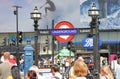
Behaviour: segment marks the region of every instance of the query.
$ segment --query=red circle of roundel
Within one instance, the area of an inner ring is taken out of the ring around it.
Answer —
[[[74,35],[67,35],[68,37],[67,38],[63,38],[62,36],[67,36],[65,35],[60,36],[62,35],[58,35],[54,36],[57,37],[55,38],[61,42],[68,42],[73,39]],[[71,23],[66,21],[61,21],[63,22],[59,22],[55,27],[55,29],[63,29],[59,27],[61,27],[61,26],[65,25],[69,27],[70,28],[74,28],[72,24]]]

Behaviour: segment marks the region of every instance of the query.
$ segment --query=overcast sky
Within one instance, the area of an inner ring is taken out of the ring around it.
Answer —
[[[53,12],[48,11],[48,15],[46,17],[45,14],[44,8],[49,5],[47,5],[40,9],[40,7],[47,1],[45,0],[0,0],[1,1],[0,4],[0,32],[16,32],[16,17],[13,12],[15,9],[16,8],[12,6],[16,5],[20,6],[23,8],[19,8],[18,11],[19,12],[18,15],[18,23],[19,31],[27,32],[32,31],[34,31],[33,24],[34,24],[32,19],[30,19],[30,13],[33,12],[35,6],[37,6],[39,10],[42,14],[42,19],[39,20],[39,29],[44,29],[48,24],[48,28],[51,28],[52,27],[51,24],[53,18],[55,22],[55,26],[58,22],[63,21],[67,21],[71,22],[74,26],[75,27],[80,27],[79,22],[80,22],[80,18],[79,9],[80,3],[78,3],[82,0],[50,0],[53,1],[56,7],[56,10]]]

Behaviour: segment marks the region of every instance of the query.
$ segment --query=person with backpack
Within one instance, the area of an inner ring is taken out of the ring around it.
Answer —
[[[3,56],[4,60],[4,62],[0,64],[0,79],[7,79],[8,76],[11,75],[11,67],[14,65],[9,62],[10,56],[10,52],[4,52]]]
[[[21,77],[18,66],[14,65],[11,67],[11,75],[9,75],[7,79],[21,79]]]

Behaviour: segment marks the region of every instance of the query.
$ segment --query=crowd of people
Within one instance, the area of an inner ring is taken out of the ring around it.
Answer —
[[[52,70],[50,71],[51,75],[47,78],[52,79],[86,79],[88,78],[87,75],[92,74],[89,69],[87,64],[86,64],[84,59],[81,57],[76,58],[78,59],[72,58],[71,58],[68,56],[64,57],[60,60],[59,56],[56,56],[54,62],[50,68]],[[20,73],[19,71],[21,71],[21,70],[23,66],[22,66],[20,66],[20,70],[16,63],[16,59],[13,55],[12,56],[10,52],[4,52],[3,56],[1,57],[0,70],[0,79],[23,79],[23,78]],[[112,61],[108,64],[107,58],[104,58],[104,62],[102,57],[101,59],[103,61],[100,61],[101,65],[100,66],[100,74],[99,72],[100,79],[119,79],[120,77],[120,55],[116,55],[113,61]],[[44,73],[39,72],[39,66],[34,65],[30,67],[25,76],[25,79],[46,79],[43,74]],[[46,60],[44,63],[46,65],[50,64],[49,60],[47,57]],[[24,65],[24,57],[21,57],[20,62],[21,63],[23,64],[21,65]],[[68,75],[68,77],[67,78],[63,77],[62,73],[67,73]]]
[[[1,57],[0,70],[0,79],[20,79],[21,75],[20,77],[19,67],[17,66],[15,57],[13,55],[12,56],[10,52],[4,52],[3,56]]]

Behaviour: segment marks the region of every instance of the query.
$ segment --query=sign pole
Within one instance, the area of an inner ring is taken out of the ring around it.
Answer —
[[[54,42],[55,38],[54,40],[54,35],[52,35],[52,64],[54,64]],[[54,20],[52,20],[52,29],[54,29]]]
[[[47,56],[48,54],[49,47],[49,43],[48,41],[47,52]],[[47,36],[47,40],[49,41],[48,34]],[[47,26],[47,31],[48,29],[48,24]]]

